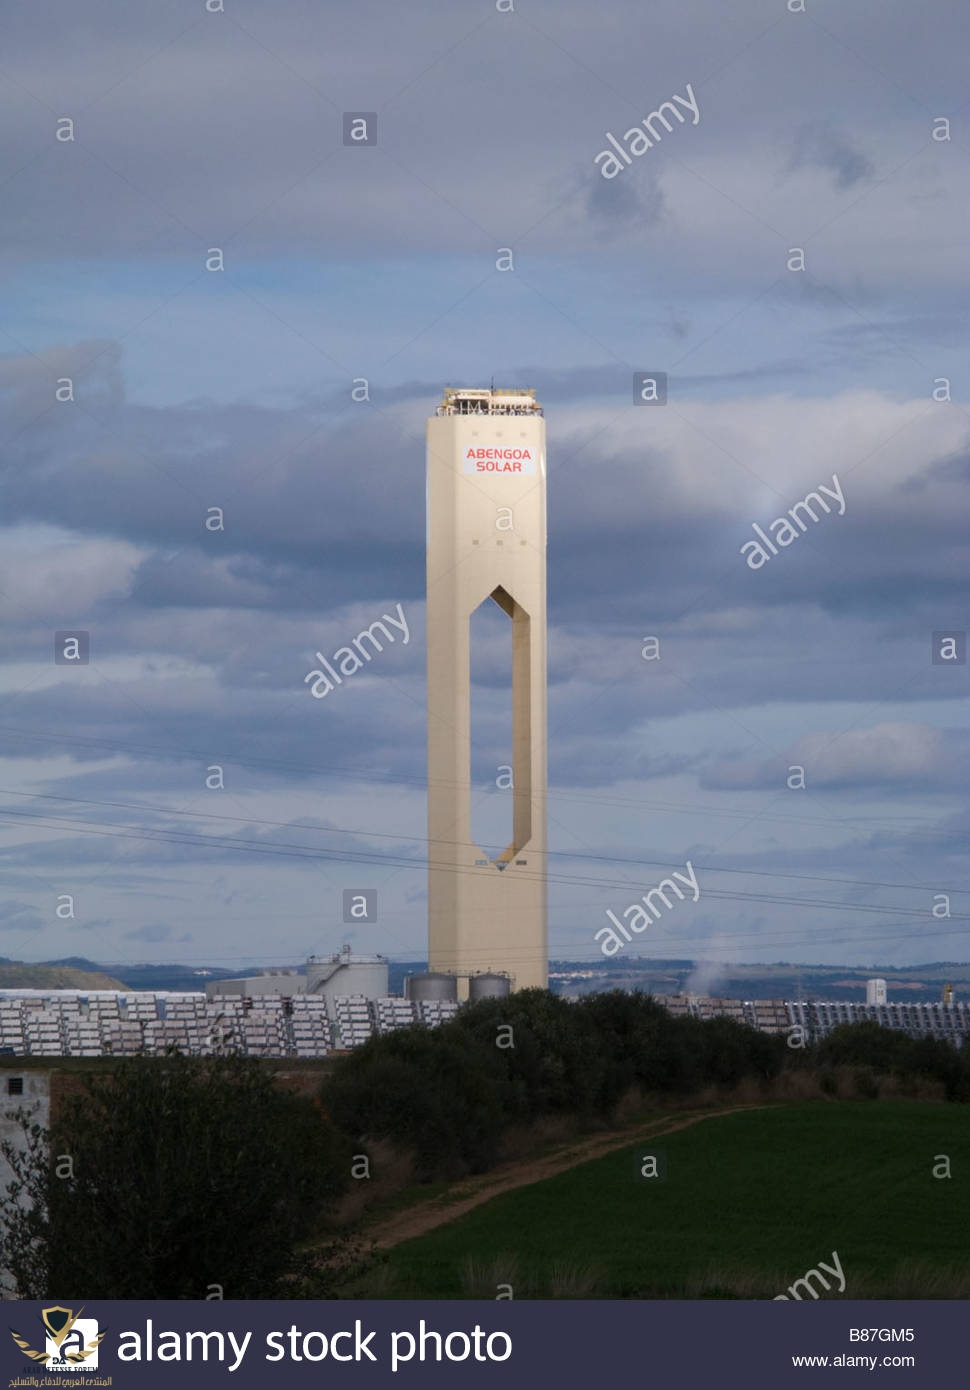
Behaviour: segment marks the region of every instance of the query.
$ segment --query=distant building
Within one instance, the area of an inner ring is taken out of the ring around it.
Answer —
[[[306,977],[301,975],[295,969],[274,971],[261,975],[207,981],[205,988],[207,998],[212,999],[223,996],[288,995],[305,991],[306,987]]]
[[[866,981],[866,1005],[885,1005],[887,1001],[887,985],[885,979],[873,978]]]

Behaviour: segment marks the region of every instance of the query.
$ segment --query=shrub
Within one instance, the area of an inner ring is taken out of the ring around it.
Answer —
[[[309,1100],[282,1091],[257,1061],[235,1057],[186,1057],[174,1052],[163,1057],[122,1059],[108,1075],[86,1075],[83,1094],[68,1096],[54,1125],[22,1160],[33,1197],[28,1212],[10,1186],[0,1202],[5,1252],[23,1242],[26,1221],[33,1224],[34,1268],[22,1268],[21,1296],[42,1297],[73,1287],[96,1299],[204,1298],[210,1285],[219,1284],[228,1298],[268,1297],[291,1267],[296,1242],[333,1204],[349,1177],[349,1157],[339,1136]]]

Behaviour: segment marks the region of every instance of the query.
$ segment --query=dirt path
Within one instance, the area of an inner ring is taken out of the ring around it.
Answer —
[[[505,1166],[501,1169],[459,1182],[438,1197],[377,1222],[363,1231],[362,1235],[380,1249],[390,1248],[454,1220],[502,1193],[533,1184],[618,1149],[631,1146],[641,1139],[653,1139],[670,1134],[709,1119],[745,1111],[768,1108],[761,1105],[741,1105],[723,1109],[692,1112],[678,1116],[667,1116],[621,1130],[616,1130],[567,1145],[551,1153]]]

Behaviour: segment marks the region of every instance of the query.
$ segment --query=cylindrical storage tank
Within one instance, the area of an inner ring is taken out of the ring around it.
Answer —
[[[311,959],[307,961],[306,992],[321,995],[327,999],[328,1010],[333,1017],[333,1000],[339,996],[363,996],[369,1000],[386,997],[388,993],[388,960],[379,955],[356,955],[344,950],[328,959],[318,960]]]
[[[407,998],[413,1002],[448,1001],[457,1002],[457,976],[445,973],[428,972],[409,976],[406,981]]]
[[[469,977],[469,1002],[483,999],[506,998],[510,995],[510,978],[506,975],[494,973],[484,973]]]

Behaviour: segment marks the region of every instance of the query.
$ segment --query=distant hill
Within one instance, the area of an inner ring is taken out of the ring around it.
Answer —
[[[118,975],[125,989],[143,991],[204,992],[207,981],[253,974],[263,972],[253,969],[228,970],[216,967],[201,968],[176,964],[163,965],[108,963],[105,967]]]
[[[101,963],[80,957],[70,957],[44,962],[48,967],[67,967],[94,974],[110,973],[114,981],[112,988],[130,991],[149,991],[204,992],[206,979],[219,979],[245,973],[258,973],[254,971],[237,971],[214,968],[199,969],[179,964],[162,965],[130,964],[113,962]]]
[[[616,988],[664,994],[693,993],[744,999],[795,999],[829,1001],[864,1002],[867,978],[885,978],[889,1000],[939,1000],[945,981],[954,985],[958,1000],[970,996],[970,963],[956,962],[901,967],[893,965],[853,966],[785,963],[727,964],[700,960],[692,962],[630,956],[620,953],[608,961],[550,961],[551,987],[558,992],[582,994]]]
[[[550,960],[550,988],[556,993],[581,994],[610,989],[637,989],[658,994],[697,993],[744,999],[769,998],[863,1002],[867,978],[885,977],[890,1000],[939,1000],[944,982],[953,984],[958,999],[970,999],[970,962],[935,962],[918,966],[874,965],[838,966],[788,962],[729,964],[683,958],[650,958],[622,952],[612,959]],[[294,961],[283,959],[272,965],[227,968],[212,965],[101,963],[74,956],[32,965],[0,957],[0,988],[58,988],[204,992],[207,981],[262,973],[266,970],[294,967]],[[400,994],[407,974],[427,969],[426,961],[389,961],[389,993]]]
[[[119,980],[101,971],[82,970],[72,966],[10,963],[0,965],[0,989],[42,989],[115,990],[125,988]]]

